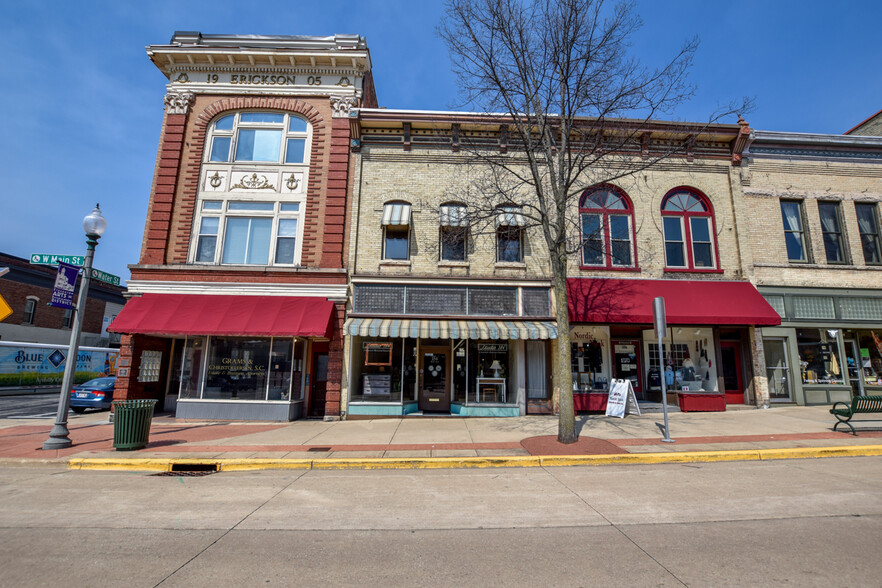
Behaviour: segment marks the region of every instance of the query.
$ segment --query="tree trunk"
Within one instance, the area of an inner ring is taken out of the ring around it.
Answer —
[[[575,417],[573,397],[573,386],[571,366],[571,352],[569,331],[568,296],[566,287],[567,273],[566,253],[553,252],[551,256],[552,264],[552,287],[555,303],[555,313],[558,331],[557,350],[553,362],[552,382],[559,395],[559,420],[558,441],[565,444],[575,443],[578,439],[578,435],[575,429]]]

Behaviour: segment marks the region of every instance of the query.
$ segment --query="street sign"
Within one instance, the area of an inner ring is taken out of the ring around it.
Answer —
[[[35,253],[30,255],[30,264],[49,265],[56,265],[61,262],[76,266],[82,266],[85,261],[85,257],[76,255],[48,254]]]
[[[112,285],[119,286],[121,278],[118,276],[111,274],[92,268],[91,271],[91,278],[99,280]]]
[[[12,309],[0,294],[0,323],[13,313]]]

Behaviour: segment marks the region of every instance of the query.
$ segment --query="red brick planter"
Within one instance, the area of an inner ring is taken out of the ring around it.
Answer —
[[[576,412],[581,411],[601,411],[606,412],[608,397],[608,392],[599,392],[581,393],[573,392],[574,404],[574,409]]]
[[[678,401],[680,410],[684,412],[713,412],[726,410],[726,404],[725,395],[721,393],[700,393],[678,392]]]

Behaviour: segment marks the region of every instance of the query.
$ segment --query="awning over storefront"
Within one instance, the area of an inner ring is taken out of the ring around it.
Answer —
[[[569,318],[572,323],[634,323],[653,324],[652,304],[654,297],[663,297],[665,301],[667,324],[706,325],[747,325],[768,326],[781,324],[780,317],[753,285],[747,282],[625,279],[602,279],[572,278],[567,281],[569,300]]]
[[[119,333],[161,335],[287,336],[324,337],[328,335],[334,304],[325,298],[311,297],[156,294],[145,294],[128,301],[108,330]]]
[[[344,326],[344,334],[367,337],[442,339],[557,339],[557,329],[554,323],[534,321],[489,321],[409,319],[364,318],[348,318]]]

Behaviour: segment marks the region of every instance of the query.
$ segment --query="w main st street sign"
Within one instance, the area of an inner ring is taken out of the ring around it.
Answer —
[[[47,254],[35,253],[30,255],[30,263],[38,265],[57,265],[61,262],[77,266],[82,266],[85,261],[85,256],[54,254]],[[90,278],[95,279],[116,286],[120,285],[121,277],[92,268]]]

